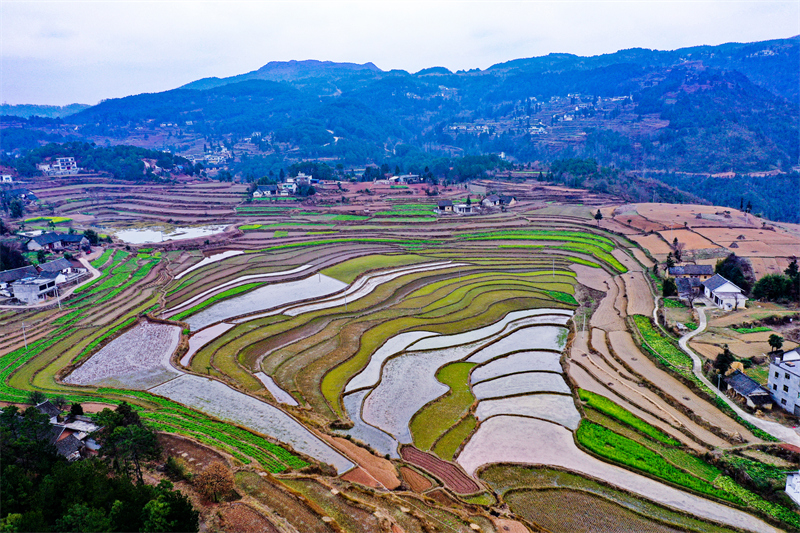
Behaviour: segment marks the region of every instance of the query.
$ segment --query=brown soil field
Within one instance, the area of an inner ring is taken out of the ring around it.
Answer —
[[[615,282],[609,282],[609,288],[600,303],[597,309],[590,319],[590,325],[607,331],[620,331],[625,329],[625,323],[617,310],[615,309],[614,304],[619,295],[619,290]]]
[[[398,477],[394,466],[389,460],[376,456],[369,451],[343,438],[335,437],[319,433],[322,438],[354,460],[368,473],[387,489],[392,490],[398,487],[401,483]]]
[[[643,265],[648,268],[651,268],[655,263],[649,258],[645,254],[641,249],[637,248],[628,248],[629,252],[631,252],[636,259]]]
[[[172,456],[179,458],[183,458],[190,469],[196,473],[201,471],[213,462],[219,462],[228,465],[228,461],[223,455],[208,447],[200,444],[189,439],[175,435],[163,433],[158,433],[158,440],[165,452]]]
[[[520,522],[513,520],[502,518],[496,518],[492,517],[492,521],[499,532],[518,533],[530,533],[530,531],[525,525]]]
[[[800,248],[800,238],[778,228],[776,231],[764,230],[760,228],[738,227],[725,227],[719,228],[715,227],[713,228],[699,228],[696,231],[711,240],[723,246],[727,247],[730,243],[735,242],[739,243],[749,241],[754,241],[763,242],[780,246],[793,246],[797,249]],[[741,235],[745,239],[738,239]]]
[[[269,520],[246,504],[238,502],[234,502],[218,510],[221,520],[221,526],[224,531],[239,533],[282,533]]]
[[[731,325],[763,319],[769,316],[777,315],[796,314],[797,310],[789,310],[776,304],[768,302],[751,302],[752,307],[746,309],[742,309],[715,317],[708,317],[708,327],[726,327]],[[710,313],[706,312],[707,317]]]
[[[433,483],[427,478],[414,470],[403,465],[400,469],[401,475],[405,483],[415,492],[421,493],[433,487]]]
[[[468,476],[461,470],[453,464],[442,460],[434,455],[429,453],[423,452],[412,446],[404,446],[400,452],[403,459],[416,466],[430,473],[442,481],[446,487],[459,494],[470,494],[478,492],[480,488],[475,481]]]
[[[590,288],[604,292],[608,290],[607,282],[611,280],[611,276],[604,270],[599,268],[594,268],[583,265],[574,264],[569,267],[576,273],[578,282]]]
[[[379,489],[383,486],[372,476],[361,467],[359,466],[349,471],[340,477],[343,480],[364,485],[372,488]]]
[[[654,307],[650,286],[642,271],[635,272],[630,270],[629,272],[620,276],[624,280],[626,288],[626,293],[628,301],[627,311],[628,315],[632,315],[639,314],[649,316],[652,314]]]
[[[787,245],[774,245],[769,243],[757,241],[737,241],[738,248],[734,249],[737,255],[745,257],[763,257],[790,256],[795,255],[800,256],[800,247]]]
[[[767,341],[760,342],[756,341],[748,342],[742,339],[735,339],[719,335],[712,336],[707,333],[694,338],[690,344],[692,348],[696,347],[699,353],[709,359],[714,359],[723,349],[723,345],[727,344],[729,348],[736,356],[746,358],[768,354],[772,350]],[[796,347],[798,344],[784,340],[783,350],[790,350]]]
[[[616,354],[629,366],[660,389],[666,392],[686,409],[699,417],[731,434],[738,432],[747,442],[760,442],[745,428],[723,413],[713,405],[698,396],[685,385],[665,371],[658,368],[651,360],[641,353],[628,332],[609,332],[609,339]],[[709,437],[701,439],[714,446],[723,446],[727,444],[722,439]]]
[[[636,208],[638,213],[652,221],[662,223],[667,227],[683,228],[685,222],[691,227],[708,225],[723,226],[743,226],[743,227],[760,225],[752,215],[746,219],[744,213],[734,209],[713,206],[686,204],[648,204],[637,204]],[[723,211],[730,211],[730,218],[724,217]],[[698,219],[696,214],[700,214],[702,218]]]
[[[677,237],[679,243],[685,244],[687,250],[695,250],[717,248],[717,245],[696,232],[684,229],[668,229],[670,230],[661,231],[660,234],[664,240],[672,244]]]
[[[623,214],[621,215],[616,215],[614,218],[618,223],[628,225],[642,232],[657,231],[664,229],[664,225],[658,222],[655,222],[644,217],[638,214]]]
[[[647,250],[654,256],[664,255],[665,256],[673,250],[658,234],[652,234],[650,235],[630,235],[629,238],[634,241]]]

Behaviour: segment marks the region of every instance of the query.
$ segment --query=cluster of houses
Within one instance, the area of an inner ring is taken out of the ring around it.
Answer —
[[[71,415],[64,417],[60,409],[47,400],[36,405],[36,410],[50,417],[51,431],[48,441],[55,446],[59,455],[64,456],[67,460],[72,461],[91,455],[95,455],[100,447],[91,435],[101,428],[92,422],[91,418],[81,415]]]
[[[437,209],[433,212],[438,215],[449,214],[472,214],[477,213],[483,208],[503,208],[512,206],[517,203],[516,197],[508,195],[490,195],[485,198],[479,203],[465,203],[455,204],[450,200],[440,200],[437,204]]]
[[[296,194],[298,188],[304,185],[306,186],[318,183],[319,181],[301,172],[295,177],[287,177],[284,182],[276,185],[262,185],[257,187],[253,193],[253,198],[263,198],[283,196],[290,196]]]
[[[716,306],[724,310],[732,310],[744,308],[747,298],[743,295],[743,290],[719,274],[715,274],[712,265],[684,265],[680,266],[674,266],[668,269],[669,275],[674,278],[680,298],[691,300],[702,295]]]
[[[58,290],[63,285],[76,283],[88,274],[88,269],[84,264],[74,259],[61,258],[50,262],[42,263],[37,266],[27,266],[0,272],[0,297],[13,298],[27,305],[38,303],[59,295]]]

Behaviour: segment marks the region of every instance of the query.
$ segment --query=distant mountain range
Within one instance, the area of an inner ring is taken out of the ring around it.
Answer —
[[[46,116],[60,117],[64,124],[14,123],[27,133],[7,131],[0,143],[5,153],[23,150],[60,134],[73,139],[106,139],[117,144],[170,124],[165,147],[181,152],[191,136],[234,145],[255,135],[249,158],[265,157],[273,162],[325,158],[351,165],[392,161],[420,163],[434,157],[497,153],[521,162],[544,161],[566,157],[591,157],[622,169],[720,173],[724,172],[789,171],[800,162],[800,37],[768,41],[692,47],[671,51],[632,49],[591,57],[562,54],[512,60],[483,69],[453,72],[438,66],[411,73],[399,70],[383,71],[374,65],[320,61],[270,62],[258,70],[227,78],[204,78],[170,91],[111,99],[66,116],[53,112]],[[2,111],[28,117],[30,109],[7,105]]]

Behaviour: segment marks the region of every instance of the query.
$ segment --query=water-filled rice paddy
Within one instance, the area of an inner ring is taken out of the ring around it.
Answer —
[[[246,427],[290,445],[297,451],[324,463],[331,464],[340,474],[354,467],[353,463],[325,443],[292,417],[273,406],[236,390],[218,381],[194,375],[185,375],[153,388],[151,392],[168,398],[220,419],[232,422]]]
[[[552,392],[566,394],[571,392],[563,377],[559,374],[546,372],[528,372],[499,377],[473,385],[473,394],[480,400],[540,392]]]
[[[494,358],[520,349],[537,350],[551,350],[559,352],[563,349],[566,338],[566,328],[555,326],[537,326],[520,329],[490,345],[478,351],[469,358],[468,362],[483,363]]]
[[[349,392],[366,387],[372,387],[376,385],[380,379],[382,366],[385,361],[405,349],[416,341],[429,336],[437,335],[436,333],[423,331],[414,331],[412,332],[402,333],[389,339],[379,348],[373,354],[368,365],[358,374],[353,377],[348,383],[344,392]]]
[[[184,320],[192,330],[199,330],[209,325],[241,315],[277,307],[300,300],[320,297],[344,289],[347,285],[337,280],[321,275],[314,275],[303,280],[272,284],[251,291],[243,295],[219,302]]]
[[[364,422],[361,416],[361,408],[365,397],[371,390],[361,390],[348,394],[343,397],[343,404],[347,415],[355,425],[344,433],[367,444],[372,448],[382,454],[387,454],[393,458],[399,458],[398,448],[399,444],[391,435],[375,427]]]
[[[257,372],[254,374],[279,403],[295,406],[300,404],[286,391],[276,384],[273,378],[262,372]]]
[[[530,371],[538,371],[561,372],[562,368],[559,362],[560,354],[548,351],[522,351],[498,357],[474,369],[470,379],[473,384],[505,375]]]
[[[568,395],[546,394],[530,394],[526,395],[485,400],[481,401],[476,409],[475,416],[480,420],[484,420],[493,416],[502,415],[513,415],[533,417],[557,423],[575,431],[581,420],[580,414],[575,407],[572,397]]]

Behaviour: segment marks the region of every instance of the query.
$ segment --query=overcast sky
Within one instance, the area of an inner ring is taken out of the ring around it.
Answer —
[[[0,1],[0,102],[62,105],[75,102],[93,104],[102,99],[167,90],[206,76],[224,77],[254,70],[271,61],[314,59],[363,63],[371,61],[384,70],[401,69],[413,72],[430,66],[444,66],[452,70],[482,68],[511,59],[544,55],[553,52],[595,55],[633,47],[660,49],[784,38],[800,34],[800,1],[607,1],[406,1],[339,2],[265,1],[234,2],[194,1]]]

